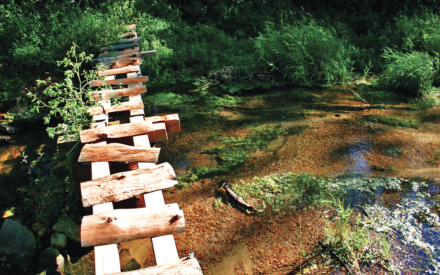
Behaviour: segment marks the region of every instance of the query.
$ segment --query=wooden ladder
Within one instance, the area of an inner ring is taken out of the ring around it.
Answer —
[[[185,232],[185,218],[177,203],[166,205],[161,190],[177,185],[176,174],[169,163],[157,164],[160,148],[151,148],[150,143],[168,140],[169,132],[180,132],[180,122],[177,114],[145,117],[141,94],[146,93],[145,83],[149,78],[141,75],[140,66],[143,57],[156,55],[156,51],[139,52],[139,43],[142,39],[137,36],[135,25],[128,25],[129,32],[123,34],[125,38],[110,46],[101,48],[102,52],[93,62],[101,62],[106,69],[98,74],[105,76],[105,80],[91,82],[96,87],[105,83],[109,85],[128,85],[125,89],[104,89],[94,93],[91,100],[98,101],[101,106],[89,109],[94,121],[92,128],[80,132],[81,143],[86,143],[80,153],[78,162],[91,162],[93,180],[80,183],[83,207],[93,207],[93,215],[83,217],[81,225],[81,246],[86,247],[94,246],[95,256],[95,274],[203,274],[198,261],[190,255],[179,260],[173,234]],[[152,242],[157,266],[135,271],[121,273],[117,243],[140,238],[152,238]],[[131,209],[113,209],[113,203],[134,197],[143,195],[146,207]],[[108,126],[108,113],[130,110],[130,123]],[[129,162],[130,171],[120,173],[110,174],[109,161],[118,162]],[[109,98],[129,96],[129,100],[117,105],[111,105]],[[114,143],[111,139],[126,138],[128,144]]]

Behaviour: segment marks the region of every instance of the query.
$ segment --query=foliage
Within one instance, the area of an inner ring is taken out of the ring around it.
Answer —
[[[22,154],[23,162],[28,168],[28,183],[18,188],[17,191],[19,195],[23,200],[23,204],[20,205],[17,210],[19,216],[24,217],[26,221],[32,223],[38,222],[50,228],[60,215],[73,207],[78,200],[78,196],[75,183],[71,178],[65,176],[66,172],[62,164],[64,160],[53,154],[42,152],[38,152],[36,156],[27,155],[24,151]]]
[[[389,61],[381,77],[382,84],[383,84],[392,89],[404,89],[416,94],[417,95],[428,95],[431,91],[433,82],[437,74],[439,67],[439,62],[437,54],[433,57],[428,54],[429,53],[423,52],[413,51],[409,53],[404,53],[388,48],[386,48],[382,57]]]
[[[308,20],[304,19],[292,25],[285,24],[278,28],[271,22],[266,25],[265,33],[259,35],[255,40],[255,45],[261,58],[267,62],[273,69],[283,74],[291,83],[298,84],[314,85],[319,84],[332,84],[336,82],[343,81],[351,74],[353,64],[350,58],[349,45],[344,39],[340,38],[334,28],[321,26],[313,19]]]
[[[360,265],[365,264],[373,265],[380,264],[393,273],[398,270],[391,260],[390,244],[388,240],[384,237],[377,239],[370,238],[370,232],[367,227],[363,226],[361,218],[356,219],[356,224],[351,224],[353,209],[349,206],[345,206],[343,201],[334,198],[330,203],[337,215],[333,224],[328,223],[324,231],[325,235],[324,243],[327,249],[334,253],[348,268],[351,274],[361,274]]]
[[[420,121],[415,119],[408,119],[392,117],[379,115],[368,115],[363,118],[366,121],[375,123],[379,123],[387,125],[396,126],[407,128],[411,128],[418,129],[421,125]]]
[[[237,184],[232,185],[233,190],[246,201],[248,199],[258,212],[263,212],[268,208],[274,211],[296,210],[300,204],[309,203],[315,204],[327,197],[326,179],[322,178],[318,178],[304,173],[299,174],[291,173],[280,174],[273,174],[262,177],[255,177],[252,182]]]
[[[2,40],[0,47],[1,52],[0,59],[0,79],[3,84],[0,91],[0,101],[11,101],[18,97],[28,89],[35,89],[35,80],[44,76],[61,77],[63,72],[54,69],[57,60],[61,60],[73,44],[78,45],[78,50],[90,53],[97,51],[101,45],[105,45],[114,40],[126,26],[124,20],[132,20],[132,11],[129,6],[122,2],[105,3],[102,7],[79,6],[72,1],[35,1],[25,0],[23,1],[8,1],[9,3],[0,5],[0,36]]]
[[[65,78],[63,82],[59,83],[49,80],[39,80],[37,85],[46,87],[42,94],[38,94],[29,92],[28,94],[34,104],[30,112],[34,112],[39,113],[40,109],[46,109],[44,120],[45,124],[48,124],[52,118],[61,118],[63,122],[54,127],[48,127],[47,132],[52,139],[57,134],[61,133],[66,137],[77,139],[81,130],[91,122],[91,118],[87,111],[91,107],[95,106],[96,102],[90,101],[89,98],[92,94],[91,87],[87,85],[93,80],[97,78],[97,71],[85,71],[81,73],[81,66],[92,59],[92,56],[86,56],[84,52],[77,56],[75,44],[67,53],[67,57],[58,62],[58,66],[71,67],[71,69],[65,71]]]

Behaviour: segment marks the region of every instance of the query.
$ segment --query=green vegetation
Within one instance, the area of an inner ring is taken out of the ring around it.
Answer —
[[[393,172],[397,169],[394,167],[386,167],[378,166],[374,166],[372,169],[376,171],[383,172]]]
[[[214,167],[194,167],[192,172],[200,178],[205,176],[222,174],[226,173],[235,168],[243,165],[250,158],[250,154],[258,149],[265,149],[268,143],[280,135],[288,135],[297,134],[303,131],[306,127],[293,127],[286,129],[278,125],[276,126],[259,126],[251,128],[248,135],[242,138],[232,137],[217,137],[214,133],[213,138],[222,145],[209,148],[204,150],[202,153],[212,155],[212,157],[218,164]]]
[[[392,126],[397,126],[405,128],[411,128],[418,129],[421,125],[420,121],[415,119],[408,119],[392,117],[379,115],[368,115],[363,118],[366,121],[375,123],[379,123]]]

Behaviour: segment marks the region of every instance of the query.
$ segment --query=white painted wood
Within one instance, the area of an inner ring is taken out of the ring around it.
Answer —
[[[98,246],[94,247],[95,259],[95,275],[103,275],[108,273],[121,272],[119,257],[118,249],[116,244],[109,244],[111,245]],[[92,179],[100,178],[101,177],[110,175],[109,162],[91,162],[92,172]],[[113,210],[113,203],[105,203],[99,205],[93,206],[93,214],[97,214],[108,211]],[[106,144],[106,142],[101,142],[102,144]]]

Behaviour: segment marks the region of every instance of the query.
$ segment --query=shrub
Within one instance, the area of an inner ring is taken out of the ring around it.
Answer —
[[[384,58],[388,61],[386,68],[381,77],[381,83],[392,89],[402,89],[407,90],[417,95],[428,95],[431,90],[433,82],[436,76],[436,73],[439,67],[439,61],[437,55],[435,57],[431,57],[428,53],[424,52],[413,51],[408,53],[405,53],[387,48],[382,56]]]
[[[267,61],[272,68],[282,73],[286,79],[295,84],[304,84],[308,85],[321,84],[331,84],[346,79],[353,69],[349,51],[350,45],[343,39],[339,38],[334,28],[320,26],[313,20],[302,20],[292,25],[283,25],[278,29],[273,23],[267,23],[265,32],[255,39],[255,45],[259,54],[263,60]]]

